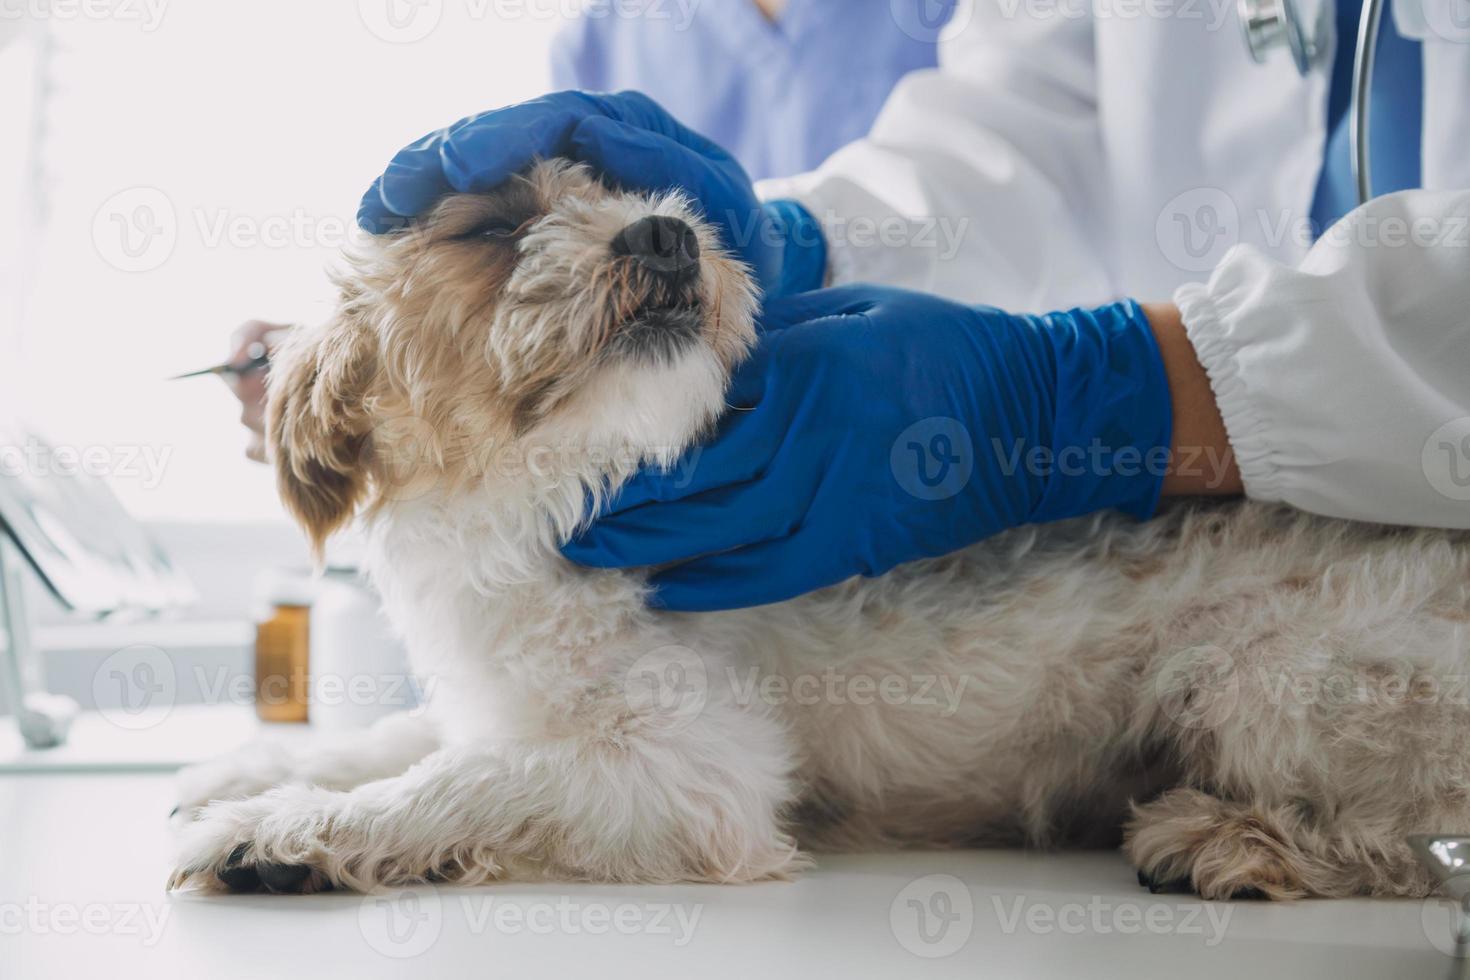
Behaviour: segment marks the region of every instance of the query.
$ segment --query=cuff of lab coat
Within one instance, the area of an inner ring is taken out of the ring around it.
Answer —
[[[1174,295],[1188,336],[1210,381],[1248,496],[1261,501],[1282,502],[1285,492],[1282,470],[1277,462],[1270,421],[1262,412],[1243,375],[1240,350],[1251,341],[1252,324],[1240,314],[1248,299],[1239,290],[1246,283],[1228,273],[1231,265],[1227,258],[1208,285],[1195,283],[1181,286]]]

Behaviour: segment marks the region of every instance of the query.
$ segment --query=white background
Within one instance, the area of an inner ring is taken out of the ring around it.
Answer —
[[[0,346],[4,407],[30,418],[58,445],[104,448],[115,490],[138,517],[158,521],[255,521],[280,517],[268,471],[243,459],[236,403],[216,379],[167,383],[166,376],[222,360],[229,330],[246,318],[310,321],[325,316],[332,295],[324,273],[353,219],[361,193],[398,147],[464,115],[541,94],[549,87],[548,47],[574,5],[566,0],[258,0],[234,3],[204,0],[138,0],[0,0],[0,34],[44,25],[56,45],[42,129],[30,126],[23,84],[28,44],[14,43],[0,55],[0,222],[11,240],[3,270],[8,312],[18,291],[30,294],[24,318],[11,318]],[[49,208],[40,244],[13,241],[32,198],[12,190],[26,185],[19,151],[35,131]],[[119,251],[123,227],[141,203],[151,209],[129,233],[136,257]],[[140,239],[142,226],[174,233]]]

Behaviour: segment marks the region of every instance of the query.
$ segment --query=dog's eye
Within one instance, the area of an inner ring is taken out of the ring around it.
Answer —
[[[522,229],[523,223],[507,218],[496,218],[485,221],[464,237],[496,241],[504,241],[515,237]]]

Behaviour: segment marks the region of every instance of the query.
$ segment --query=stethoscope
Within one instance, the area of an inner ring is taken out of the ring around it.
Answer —
[[[1329,3],[1322,3],[1316,24],[1307,33],[1294,0],[1236,0],[1248,50],[1256,63],[1262,63],[1270,50],[1283,44],[1288,47],[1298,70],[1304,77],[1318,61],[1326,47]],[[1369,139],[1370,96],[1376,59],[1376,51],[1384,0],[1364,0],[1355,48],[1349,116],[1349,132],[1352,149],[1351,161],[1359,203],[1366,203],[1372,196]]]

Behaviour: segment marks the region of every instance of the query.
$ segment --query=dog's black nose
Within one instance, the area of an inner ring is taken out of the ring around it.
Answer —
[[[647,270],[666,278],[680,281],[692,277],[698,270],[700,247],[696,233],[687,223],[676,218],[663,216],[649,216],[625,228],[614,238],[611,246],[614,254],[633,258]]]

